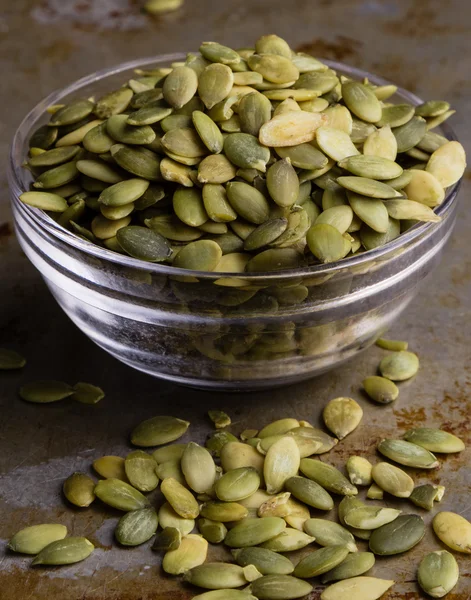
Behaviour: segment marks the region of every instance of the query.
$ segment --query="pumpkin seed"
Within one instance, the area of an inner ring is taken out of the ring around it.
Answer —
[[[408,342],[404,341],[396,340],[390,340],[383,338],[378,338],[376,341],[376,345],[386,350],[395,351],[404,351],[408,349]]]
[[[209,219],[204,207],[201,191],[197,189],[178,188],[174,193],[173,198],[173,207],[176,215],[182,222],[192,227],[197,227],[203,224]]]
[[[419,202],[403,199],[398,200],[388,200],[385,205],[390,217],[397,219],[409,219],[427,222],[437,222],[441,221],[441,217],[435,214],[431,208]]]
[[[435,516],[432,522],[433,529],[438,538],[447,546],[453,550],[464,553],[471,554],[471,523],[462,516],[452,512],[438,512]]]
[[[181,467],[187,483],[192,490],[198,493],[204,493],[211,489],[216,479],[216,468],[213,459],[207,449],[191,441],[186,447],[181,458]]]
[[[45,125],[40,127],[34,132],[29,140],[28,144],[30,148],[35,147],[40,148],[46,150],[52,146],[57,139],[59,130],[55,127],[49,125]]]
[[[278,206],[287,207],[292,206],[297,200],[299,193],[299,181],[295,170],[291,164],[290,159],[282,159],[276,162],[268,169],[266,182],[269,193],[272,198]]]
[[[215,269],[222,256],[222,251],[219,245],[215,242],[211,240],[201,240],[190,243],[179,251],[173,262],[174,266],[179,268],[203,271],[211,271]]]
[[[131,440],[132,444],[142,447],[146,447],[162,445],[179,439],[186,431],[191,423],[174,417],[164,416],[158,416],[145,421],[139,424],[133,431],[131,435]]]
[[[91,477],[83,473],[75,472],[65,480],[63,486],[63,493],[67,500],[76,506],[81,507],[88,507],[95,499],[95,492],[94,494],[95,483]]]
[[[414,504],[426,510],[432,510],[434,501],[436,499],[438,491],[437,486],[430,484],[426,484],[415,487],[409,498]]]
[[[398,104],[384,107],[383,106],[381,119],[375,124],[380,127],[389,126],[393,128],[399,127],[409,122],[415,114],[415,108],[409,104]]]
[[[363,150],[364,156],[371,156],[382,157],[389,160],[394,161],[396,160],[397,152],[397,143],[396,138],[392,132],[390,125],[386,125],[371,133],[364,142]]]
[[[226,563],[218,563],[214,562],[199,565],[187,571],[184,575],[184,581],[196,586],[208,589],[236,588],[246,584],[247,580],[244,574],[244,568],[237,565]]]
[[[130,546],[136,546],[144,543],[150,539],[156,532],[158,524],[158,519],[157,514],[153,508],[145,508],[143,509],[135,510],[127,513],[121,517],[115,530],[115,536],[117,540],[121,545]]]
[[[100,476],[106,479],[119,479],[128,482],[127,476],[125,470],[125,460],[124,458],[117,456],[110,455],[101,457],[93,462],[93,468]]]
[[[195,240],[202,236],[202,231],[189,226],[180,221],[175,215],[163,215],[144,220],[145,223],[150,229],[171,240],[185,242]]]
[[[418,582],[421,588],[430,596],[434,598],[442,598],[454,588],[458,581],[459,577],[459,567],[453,555],[445,550],[430,552],[421,561],[418,571]]]
[[[206,541],[214,544],[221,543],[224,539],[227,533],[227,529],[223,523],[214,521],[207,519],[199,519],[198,523],[198,527],[200,532]]]
[[[371,198],[385,199],[394,198],[401,195],[390,186],[384,183],[369,178],[352,176],[342,176],[337,178],[337,183],[346,189],[357,194],[370,197]]]
[[[315,257],[324,263],[334,262],[346,256],[351,249],[351,245],[334,226],[323,223],[315,223],[309,230],[306,237],[309,248]]]
[[[317,113],[310,113],[303,111],[296,111],[285,113],[272,118],[260,128],[259,137],[261,143],[266,146],[273,147],[278,147],[293,146],[312,141],[316,135],[316,130],[325,122],[325,117]]]
[[[180,547],[182,540],[182,534],[180,530],[174,527],[166,527],[156,535],[152,546],[152,550],[159,551],[164,549],[165,552],[178,549]]]
[[[370,123],[366,123],[355,118],[352,118],[352,131],[350,135],[351,139],[354,144],[360,144],[364,143],[371,134],[376,131],[376,127]]]
[[[466,448],[462,440],[456,436],[448,432],[439,429],[427,428],[415,428],[406,432],[404,439],[412,443],[422,447],[431,452],[447,453],[460,452]]]
[[[219,499],[228,502],[237,502],[252,495],[260,487],[260,477],[256,469],[252,467],[240,467],[240,468],[232,470],[223,475],[215,484],[214,488],[216,494]]]
[[[231,425],[231,418],[225,412],[217,410],[209,410],[208,415],[211,420],[216,428],[217,429],[221,429],[227,427]],[[233,440],[236,441],[236,438]]]
[[[32,207],[54,212],[62,212],[67,211],[68,205],[65,199],[55,193],[31,191],[22,193],[19,197],[22,202]]]
[[[288,502],[290,498],[291,494],[288,492],[284,493],[281,493],[272,497],[271,497],[262,504],[260,506],[257,513],[259,517],[267,517],[271,516],[280,517],[284,517],[288,515],[290,511],[290,506]]]
[[[225,188],[221,185],[213,184],[205,184],[203,187],[202,197],[205,210],[210,219],[218,223],[222,223],[232,221],[237,218],[237,214],[233,209],[227,200],[227,196]]]
[[[322,583],[325,584],[334,581],[349,579],[362,575],[368,571],[374,566],[375,560],[374,554],[369,552],[358,552],[348,555],[341,564],[329,571],[322,577]]]
[[[208,439],[205,445],[210,451],[214,455],[218,457],[220,456],[220,452],[222,448],[226,443],[231,442],[237,442],[238,440],[234,435],[227,431],[215,431]],[[225,258],[223,257],[220,262]],[[230,254],[225,256],[231,256]]]
[[[124,169],[137,177],[151,181],[162,181],[160,169],[160,160],[154,152],[144,148],[137,148],[124,145],[116,148],[117,145],[111,148],[112,155],[115,162]]]
[[[419,366],[419,360],[416,354],[406,351],[400,351],[386,356],[382,360],[379,367],[382,376],[393,381],[401,381],[406,380],[414,376],[418,372]]]
[[[454,110],[451,110],[447,111],[441,115],[437,116],[436,117],[427,119],[427,131],[428,131],[437,127],[447,120],[449,118],[455,114],[457,112]]]
[[[329,430],[341,440],[358,427],[363,415],[363,411],[357,402],[350,398],[341,397],[330,401],[323,410],[323,417],[325,424]]]
[[[295,476],[299,470],[300,460],[300,455],[298,447],[294,439],[286,436],[275,442],[269,449],[265,458],[264,469],[264,477],[268,493],[274,494],[280,492],[288,478]]]
[[[225,539],[225,544],[231,548],[243,548],[258,545],[275,537],[285,529],[286,525],[285,521],[281,518],[277,517],[267,517],[263,518],[247,518],[241,523],[234,526],[228,533]]]
[[[128,107],[133,96],[132,90],[128,88],[121,88],[121,89],[111,92],[105,95],[98,100],[94,109],[94,112],[99,119],[107,119],[113,115],[117,115],[123,113]]]
[[[295,576],[303,578],[309,578],[318,576],[329,571],[341,563],[346,558],[349,553],[349,551],[347,547],[343,545],[335,545],[331,546],[328,546],[307,554],[297,565],[294,571]]]
[[[160,125],[163,131],[166,133],[172,130],[184,128],[191,128],[192,124],[192,120],[190,116],[186,115],[178,114],[174,114],[167,116],[161,121]]]
[[[350,156],[339,162],[340,167],[349,171],[355,175],[372,179],[381,180],[386,180],[398,177],[403,173],[402,167],[392,160],[379,156],[373,156],[359,155],[357,156]]]
[[[64,525],[56,524],[40,524],[25,528],[17,532],[10,540],[7,547],[14,552],[35,555],[40,553],[46,547],[54,542],[62,540],[67,536],[67,529]]]
[[[233,74],[230,68],[226,65],[218,63],[207,65],[199,77],[198,86],[198,93],[208,111],[227,98],[231,93],[234,82]]]
[[[359,152],[351,140],[349,134],[342,130],[326,126],[320,126],[316,132],[316,141],[322,151],[328,156],[336,161],[342,161],[348,157],[358,154]]]
[[[124,481],[114,478],[110,478],[99,481],[95,488],[95,494],[102,502],[120,510],[128,512],[130,511],[148,507],[149,503],[146,497],[140,492]]]
[[[304,169],[320,169],[325,167],[328,161],[327,157],[310,143],[303,143],[298,145],[275,148],[275,150],[279,157],[283,159],[289,158],[293,167]]]
[[[455,141],[451,141],[444,144],[434,151],[429,160],[426,167],[426,171],[435,177],[442,187],[446,188],[456,183],[462,176],[466,168],[466,158],[464,150],[461,144]]]
[[[193,600],[258,600],[253,596],[249,592],[245,590],[227,589],[222,589],[220,590],[215,590],[204,593],[193,597]]]
[[[266,169],[266,164],[270,158],[270,151],[259,143],[256,137],[247,133],[234,133],[228,135],[224,142],[224,151],[228,159],[237,166],[243,168],[255,168],[264,173]]]
[[[382,108],[380,103],[373,92],[365,85],[361,83],[353,81],[348,81],[342,84],[341,90],[343,99],[348,109],[360,119],[369,123],[376,123],[382,118]]]
[[[85,161],[76,161],[72,160],[72,161],[62,164],[46,171],[39,175],[33,185],[35,188],[42,189],[52,189],[60,187],[72,181],[77,178],[79,174],[78,164]],[[24,199],[25,195],[31,192],[27,192],[21,195]],[[26,197],[31,200],[31,195]]]
[[[400,515],[401,511],[395,509],[363,505],[355,507],[347,511],[344,515],[344,520],[346,524],[356,529],[369,530],[374,530],[395,520]]]
[[[106,206],[117,207],[129,204],[133,202],[142,196],[149,186],[149,182],[143,179],[128,179],[128,180],[117,183],[105,189],[99,196],[98,201]]]
[[[117,142],[125,144],[136,145],[150,144],[155,140],[156,134],[152,128],[148,125],[138,126],[132,126],[127,123],[128,116],[120,114],[109,117],[106,122],[106,128],[108,135]]]
[[[198,181],[202,183],[219,184],[228,182],[236,176],[236,169],[228,159],[223,155],[219,154],[220,155],[211,155],[203,159],[198,166]]]
[[[400,464],[410,467],[432,469],[438,467],[439,464],[435,457],[432,453],[418,445],[402,440],[383,439],[378,446],[378,451],[391,460]]]
[[[300,469],[303,474],[329,491],[338,494],[347,496],[356,495],[358,492],[357,488],[339,471],[333,466],[316,459],[302,458],[300,465]]]
[[[246,518],[248,514],[247,508],[238,503],[232,502],[223,502],[212,501],[202,504],[200,512],[201,516],[209,520],[225,523],[242,520]]]
[[[382,404],[386,404],[396,400],[399,394],[399,390],[395,384],[391,380],[384,377],[375,376],[371,376],[363,379],[363,386],[366,392],[371,399]]]
[[[294,499],[293,497],[290,497],[288,501],[288,505],[290,513],[284,518],[286,522],[289,526],[299,530],[303,530],[303,526],[306,520],[310,518],[310,513],[308,507]]]
[[[177,514],[186,519],[195,519],[199,514],[199,507],[197,502],[189,490],[182,485],[175,478],[169,477],[163,480],[161,484],[161,490],[166,499]]]
[[[125,183],[122,176],[110,166],[102,162],[93,160],[79,160],[76,164],[78,171],[83,174],[104,183],[111,184],[116,184],[120,182]]]
[[[240,121],[241,130],[246,133],[258,137],[260,129],[264,124],[270,120],[272,108],[270,100],[265,96],[255,91],[243,96],[238,103],[238,114]]]
[[[270,82],[278,84],[283,84],[293,82],[297,80],[299,76],[299,71],[289,58],[274,54],[253,54],[248,59],[248,64],[251,70],[260,73],[264,79]]]
[[[372,532],[369,542],[369,547],[371,551],[378,555],[387,556],[398,554],[409,550],[421,541],[425,533],[425,525],[423,519],[417,515],[400,515],[393,522],[386,524]]]
[[[268,245],[273,242],[286,230],[288,222],[284,217],[279,219],[269,219],[257,227],[246,239],[244,243],[244,250],[254,250],[262,247]]]
[[[432,153],[440,147],[448,142],[448,139],[436,133],[431,131],[427,131],[427,132],[417,146],[417,148],[423,151],[428,153]]]
[[[354,577],[349,579],[335,583],[324,590],[321,595],[321,600],[342,600],[345,598],[352,600],[378,600],[395,582],[392,580],[387,580],[371,577]]]
[[[43,380],[41,381],[27,383],[19,389],[19,394],[22,399],[29,402],[38,403],[47,403],[59,401],[65,399],[73,394],[73,388],[67,384],[59,381],[49,380]]]
[[[413,117],[402,125],[393,128],[393,134],[395,135],[397,143],[397,148],[398,154],[412,149],[419,143],[426,133],[427,125],[426,121],[421,117]]]
[[[304,525],[304,529],[310,536],[314,537],[317,544],[325,547],[338,546],[347,548],[349,552],[357,552],[357,547],[353,535],[346,529],[337,523],[334,522],[316,518],[310,518],[305,521]]]
[[[190,534],[182,538],[181,543],[177,549],[167,551],[163,559],[162,567],[165,572],[174,575],[179,575],[184,574],[198,566],[202,565],[206,559],[208,547],[208,542],[200,535]]]
[[[152,262],[160,262],[167,259],[171,254],[167,241],[163,237],[157,233],[144,227],[136,226],[124,226],[118,230],[116,234],[119,245],[132,257]]]
[[[288,552],[297,550],[305,547],[314,541],[314,538],[299,530],[290,528],[287,528],[276,536],[265,542],[260,547],[277,552]]]
[[[241,58],[237,52],[228,47],[215,42],[203,42],[199,49],[199,50],[203,57],[212,62],[225,64],[226,65],[236,65],[241,62]]]
[[[153,459],[159,464],[169,461],[179,461],[183,454],[186,444],[179,443],[173,444],[157,449],[152,452]]]
[[[258,437],[262,439],[268,437],[276,435],[282,435],[286,433],[295,428],[299,427],[299,420],[292,418],[285,418],[273,422],[266,426],[258,432]]]
[[[384,498],[384,492],[377,484],[373,483],[368,489],[366,497],[370,499],[374,499],[381,500]]]
[[[224,445],[220,453],[221,465],[225,472],[244,467],[254,467],[261,476],[263,474],[264,458],[256,449],[247,444],[236,442],[229,442]]]
[[[293,572],[294,567],[289,559],[277,553],[265,548],[259,547],[252,548],[244,548],[231,551],[237,563],[243,567],[253,564],[262,575],[288,575]]]
[[[186,536],[195,528],[195,521],[192,519],[184,518],[175,512],[169,503],[165,502],[159,509],[158,516],[159,523],[162,528],[173,527],[179,530],[182,536]]]
[[[292,52],[287,42],[280,37],[274,34],[272,35],[264,35],[258,39],[255,45],[255,51],[259,54],[273,54],[291,58]]]
[[[141,492],[149,492],[155,489],[159,482],[156,472],[157,468],[157,464],[152,456],[140,450],[129,453],[124,462],[124,467],[127,478],[132,485]]]
[[[94,103],[88,100],[79,100],[71,104],[67,105],[53,113],[49,122],[50,126],[60,126],[71,125],[80,122],[94,111]]]
[[[313,589],[312,585],[307,582],[289,575],[266,575],[253,582],[250,587],[250,591],[260,600],[290,600],[303,597],[310,593]]]
[[[399,468],[384,462],[380,462],[373,467],[372,472],[372,477],[376,484],[385,491],[399,498],[408,498],[411,494],[414,488],[414,481],[409,475]]]
[[[198,77],[194,70],[186,66],[181,66],[173,69],[171,73],[165,78],[162,89],[163,97],[173,108],[180,109],[192,99],[196,92],[198,87]]]
[[[78,153],[80,149],[78,145],[72,145],[60,148],[62,147],[57,147],[51,150],[47,150],[38,155],[31,157],[28,162],[33,167],[47,167],[56,166],[65,162],[67,162],[74,158]]]
[[[352,132],[352,117],[350,111],[345,107],[341,105],[336,105],[326,109],[324,113],[327,117],[327,121],[326,125],[335,129],[344,131],[346,133],[350,136]]]
[[[366,458],[359,456],[350,456],[346,464],[346,467],[350,480],[353,485],[367,486],[372,484],[372,465]]]
[[[83,537],[69,537],[52,542],[39,552],[32,562],[32,565],[65,565],[77,563],[87,558],[93,552],[94,548],[93,544],[87,539]]]
[[[229,182],[226,186],[227,197],[232,207],[236,213],[251,223],[260,224],[264,223],[269,217],[269,205],[267,200],[264,195],[255,188],[244,182]]]

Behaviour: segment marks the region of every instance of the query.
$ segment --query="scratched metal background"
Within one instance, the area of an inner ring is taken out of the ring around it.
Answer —
[[[401,398],[391,407],[374,406],[362,397],[359,387],[362,377],[374,372],[382,351],[374,347],[349,364],[318,379],[284,389],[252,394],[213,394],[180,388],[151,378],[118,363],[86,339],[59,310],[39,276],[21,252],[13,236],[5,172],[9,142],[19,121],[38,99],[93,70],[138,57],[196,48],[200,40],[217,40],[235,47],[250,45],[262,33],[275,32],[287,39],[295,48],[371,70],[427,98],[445,98],[459,110],[453,121],[463,143],[470,149],[471,6],[467,0],[187,0],[183,10],[156,20],[141,14],[139,0],[0,0],[0,68],[3,94],[0,122],[0,150],[3,163],[0,174],[0,345],[21,349],[29,359],[22,373],[0,375],[0,599],[5,600],[158,600],[186,600],[194,594],[161,573],[160,558],[146,546],[126,551],[113,545],[113,529],[118,515],[98,504],[88,510],[72,510],[61,499],[61,482],[74,470],[87,470],[93,458],[105,454],[126,455],[128,430],[139,421],[158,413],[172,413],[192,420],[192,437],[203,443],[209,428],[204,412],[213,406],[227,410],[233,417],[235,433],[288,414],[318,422],[321,408],[330,398],[348,394],[358,399],[366,411],[362,426],[331,453],[332,462],[341,466],[352,452],[372,456],[379,437],[397,435],[414,425],[444,426],[464,437],[471,448],[470,424],[471,406],[471,221],[469,172],[461,192],[461,210],[454,236],[441,264],[390,334],[408,340],[421,359],[422,370],[414,380],[401,386]],[[53,569],[29,569],[29,559],[6,553],[6,540],[18,529],[37,522],[60,522],[67,525],[71,534],[88,536],[98,547],[90,559],[78,565]],[[49,406],[26,405],[15,396],[19,383],[39,377],[56,377],[72,382],[83,380],[103,385],[108,397],[96,407],[64,402]],[[471,450],[444,460],[440,472],[416,474],[419,481],[439,481],[448,488],[440,508],[459,512],[470,519]],[[384,596],[385,600],[423,598],[415,582],[417,564],[426,550],[441,548],[430,532],[420,545],[403,557],[377,560],[373,574],[397,580],[397,585]],[[448,597],[452,600],[471,599],[471,567],[469,557],[457,555],[462,575],[458,586]],[[431,515],[404,502],[403,509],[420,513],[430,523]],[[219,548],[211,548],[209,559],[222,557]],[[321,591],[318,586],[308,600],[318,600]]]

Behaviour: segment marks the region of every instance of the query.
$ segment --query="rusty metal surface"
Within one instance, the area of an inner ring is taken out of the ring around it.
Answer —
[[[381,437],[398,435],[412,425],[444,426],[464,437],[469,447],[464,453],[444,459],[440,471],[416,474],[419,481],[439,481],[448,488],[439,509],[456,511],[470,519],[471,309],[471,213],[468,198],[471,189],[469,173],[462,189],[460,217],[442,263],[391,332],[392,337],[406,338],[421,357],[421,373],[413,380],[402,385],[400,399],[391,407],[374,406],[362,396],[359,386],[364,375],[373,374],[383,351],[372,348],[352,363],[315,380],[284,389],[252,394],[215,394],[185,389],[147,377],[115,361],[85,338],[60,311],[38,275],[21,252],[13,236],[4,167],[0,171],[0,345],[21,349],[29,359],[24,372],[0,375],[0,598],[7,600],[155,600],[185,600],[194,594],[160,572],[159,557],[146,546],[126,551],[113,544],[113,528],[118,514],[99,505],[84,511],[65,506],[60,493],[62,480],[75,470],[88,470],[94,456],[128,453],[127,436],[132,425],[154,414],[170,412],[192,421],[192,438],[202,443],[210,429],[204,411],[217,406],[232,414],[236,434],[247,427],[259,427],[268,421],[288,414],[319,423],[320,409],[330,398],[348,394],[358,399],[366,412],[361,427],[330,453],[329,460],[340,466],[353,453],[374,456],[375,445]],[[435,1],[429,0],[305,0],[228,0],[221,2],[187,0],[183,11],[153,20],[139,12],[140,2],[128,0],[0,0],[0,58],[3,96],[0,123],[0,153],[5,165],[8,145],[17,123],[39,98],[90,71],[141,56],[196,48],[199,40],[215,39],[237,47],[250,44],[261,33],[275,32],[289,40],[293,46],[326,58],[334,58],[378,73],[424,97],[449,99],[458,110],[453,124],[470,153],[471,5],[464,0]],[[69,567],[50,569],[29,569],[30,559],[6,553],[6,541],[17,529],[37,522],[62,522],[76,535],[87,535],[98,548],[88,561]],[[96,407],[65,402],[47,406],[26,405],[16,397],[18,384],[39,377],[53,377],[71,381],[84,380],[102,385],[108,396]],[[384,600],[423,598],[415,582],[417,564],[426,550],[442,547],[429,531],[419,546],[405,556],[378,560],[373,573],[398,581]],[[471,599],[471,567],[469,557],[459,555],[461,578],[449,600]],[[433,516],[407,503],[390,503],[423,515],[428,524]],[[212,547],[208,558],[221,558],[221,550]],[[318,600],[321,590],[318,586],[308,600]]]

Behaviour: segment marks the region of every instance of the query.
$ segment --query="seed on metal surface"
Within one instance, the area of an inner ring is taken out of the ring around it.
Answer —
[[[423,519],[417,515],[400,515],[393,521],[378,528],[373,531],[369,540],[369,549],[377,555],[386,556],[398,554],[409,550],[421,541],[425,533],[425,525]]]
[[[398,351],[383,358],[379,366],[382,376],[393,381],[401,381],[409,379],[417,373],[419,368],[419,360],[416,354],[408,351]]]
[[[346,467],[350,481],[354,485],[369,486],[372,482],[372,465],[366,458],[359,456],[352,456],[347,460]]]
[[[452,590],[458,582],[459,576],[459,568],[455,558],[452,554],[445,550],[430,552],[421,561],[418,570],[418,582],[423,591],[433,598],[442,598]]]
[[[10,540],[7,547],[14,552],[34,555],[38,554],[46,547],[53,542],[61,540],[65,538],[67,534],[67,529],[64,525],[58,524],[40,524],[24,528],[16,533]]]
[[[331,400],[326,406],[323,411],[323,418],[327,427],[337,438],[341,440],[358,427],[363,415],[363,411],[359,404],[354,399],[342,397]]]
[[[391,460],[398,463],[406,466],[418,468],[433,469],[439,466],[437,459],[432,453],[418,445],[404,440],[383,439],[378,446],[378,451]]]
[[[433,529],[438,538],[447,546],[453,550],[471,555],[471,524],[467,519],[460,515],[453,512],[442,511],[436,514],[432,523]]]
[[[95,499],[95,492],[94,494],[95,483],[93,479],[84,473],[78,472],[74,473],[65,480],[63,486],[63,493],[67,500],[76,506],[81,507],[88,507]]]
[[[393,465],[384,462],[380,462],[373,467],[372,472],[372,478],[379,487],[390,494],[400,498],[408,498],[411,494],[414,488],[414,481],[405,471]]]
[[[128,546],[136,546],[144,543],[150,539],[156,532],[158,524],[158,519],[157,514],[153,508],[145,508],[131,511],[122,516],[119,521],[115,530],[115,535],[116,539],[121,545]]]
[[[377,600],[390,588],[395,584],[394,580],[387,580],[371,577],[354,577],[333,584],[327,587],[321,594],[321,600],[343,600],[347,598],[350,600]]]
[[[399,390],[392,380],[383,377],[375,376],[371,376],[363,379],[363,387],[370,398],[381,404],[386,404],[396,400],[399,394]]]
[[[206,559],[208,547],[208,542],[201,536],[194,534],[189,534],[181,538],[181,542],[177,549],[167,551],[163,558],[162,567],[165,572],[174,575],[179,575],[187,573],[190,570],[203,564]]]
[[[94,545],[87,539],[83,537],[69,537],[52,542],[39,552],[32,562],[32,566],[37,565],[50,565],[54,566],[74,564],[87,558],[94,551]]]

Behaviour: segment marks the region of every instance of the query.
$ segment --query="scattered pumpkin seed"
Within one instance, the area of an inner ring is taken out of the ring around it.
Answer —
[[[191,423],[174,417],[164,416],[158,416],[145,421],[138,425],[133,431],[131,435],[131,441],[134,445],[144,447],[163,445],[179,439],[186,431]]]
[[[260,600],[290,600],[303,597],[309,594],[313,589],[312,585],[305,581],[289,575],[266,575],[253,582],[250,586],[250,591]]]
[[[303,527],[306,532],[307,533],[314,538],[317,544],[325,547],[332,546],[341,546],[347,548],[349,552],[357,552],[357,547],[353,535],[346,529],[337,523],[319,518],[311,518],[306,520]]]
[[[378,446],[378,451],[389,459],[406,466],[417,468],[433,469],[439,466],[437,459],[432,453],[418,445],[402,440],[383,439]]]
[[[307,578],[316,577],[325,573],[336,567],[345,560],[349,553],[349,549],[344,545],[332,545],[314,551],[306,555],[296,566],[294,572],[294,576],[302,578]]]
[[[49,380],[44,380],[42,381],[33,382],[23,385],[19,390],[19,395],[24,400],[35,403],[49,403],[62,400],[72,395],[74,391],[72,387],[65,383],[59,381]]]
[[[95,499],[95,492],[94,494],[95,483],[92,478],[84,473],[75,472],[65,480],[63,486],[63,493],[67,500],[76,506],[81,507],[88,507]]]
[[[399,390],[392,380],[383,377],[375,376],[371,376],[363,379],[363,387],[370,398],[381,404],[386,404],[396,400],[399,394]]]
[[[467,554],[471,554],[471,523],[462,516],[453,512],[443,511],[436,514],[432,522],[433,529],[438,538],[447,546],[455,551]]]
[[[393,381],[401,381],[409,379],[417,373],[419,368],[419,360],[416,354],[408,351],[400,351],[386,356],[382,360],[379,366],[380,371],[383,377]]]
[[[395,466],[384,462],[380,462],[373,467],[372,472],[372,477],[374,481],[380,488],[394,496],[401,498],[408,498],[411,494],[414,488],[414,481],[407,473]]]
[[[452,554],[445,550],[431,552],[421,560],[418,571],[418,583],[425,593],[434,598],[442,598],[452,590],[458,582],[459,576],[459,568],[457,563]]]
[[[303,474],[329,491],[338,494],[346,496],[350,496],[358,494],[357,488],[337,469],[330,464],[324,463],[317,459],[303,458],[300,463],[300,469]]]
[[[182,536],[186,536],[194,529],[195,525],[194,519],[183,518],[177,513],[173,509],[169,503],[165,502],[160,508],[158,512],[158,517],[159,523],[162,528],[173,527],[179,530]]]
[[[163,558],[162,567],[165,572],[174,575],[180,575],[185,574],[191,570],[198,567],[203,564],[206,559],[208,547],[208,542],[201,536],[194,534],[188,534],[182,538],[179,547],[173,550],[167,551]]]
[[[140,492],[124,481],[113,478],[100,480],[95,487],[95,495],[103,502],[114,508],[127,512],[149,507],[149,500]]]
[[[14,370],[19,369],[24,367],[26,363],[26,359],[20,354],[16,351],[4,348],[0,348],[0,370]]]
[[[174,527],[166,527],[160,532],[158,532],[154,539],[152,550],[158,551],[162,551],[162,550],[166,552],[177,549],[180,547],[182,540],[182,533],[178,528]]]
[[[393,586],[395,582],[392,580],[387,580],[371,577],[364,577],[353,577],[333,584],[327,587],[321,594],[321,600],[343,600],[348,597],[351,600],[378,600],[387,590]]]
[[[372,482],[372,465],[366,458],[359,456],[350,456],[346,464],[346,467],[350,481],[354,485],[369,486]]]
[[[375,557],[373,553],[367,552],[354,552],[346,557],[341,564],[324,574],[322,578],[322,583],[324,584],[336,581],[350,579],[362,575],[371,569],[375,563]]]
[[[32,565],[54,565],[52,566],[74,564],[87,558],[94,551],[94,545],[87,539],[83,537],[70,537],[58,540],[51,543],[41,550],[33,560]]]
[[[456,436],[443,430],[430,428],[415,428],[406,432],[404,439],[412,443],[422,447],[431,452],[446,453],[460,452],[464,450],[465,446],[462,440]]]
[[[326,426],[337,438],[341,440],[358,427],[363,415],[363,410],[356,401],[350,398],[341,397],[330,401],[323,410],[323,418]]]
[[[54,542],[62,540],[67,536],[67,529],[64,525],[58,524],[40,524],[25,528],[17,532],[10,540],[7,547],[14,552],[26,554],[36,555],[43,551],[46,547]]]
[[[398,554],[409,550],[421,541],[425,533],[425,525],[423,519],[417,515],[400,515],[393,521],[378,528],[373,531],[369,540],[369,547],[371,551],[378,555],[387,556]]]
[[[115,530],[115,536],[117,540],[121,545],[130,546],[136,546],[144,543],[150,539],[156,532],[158,524],[158,519],[157,514],[153,508],[144,508],[142,509],[134,510],[127,513],[121,517]]]
[[[162,481],[160,488],[164,496],[176,513],[185,519],[195,519],[199,514],[199,506],[192,493],[175,479],[170,476]]]

